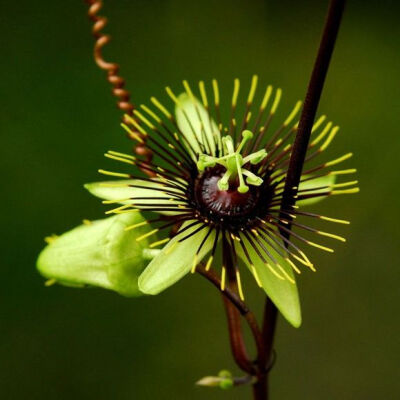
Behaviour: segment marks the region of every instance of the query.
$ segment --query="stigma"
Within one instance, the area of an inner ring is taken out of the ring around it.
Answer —
[[[207,168],[214,168],[217,164],[225,168],[225,172],[217,178],[216,183],[219,191],[234,192],[245,194],[249,192],[249,185],[254,186],[259,186],[263,183],[263,179],[244,167],[247,164],[256,165],[266,158],[267,153],[264,149],[248,155],[244,157],[241,153],[247,144],[254,136],[252,132],[246,129],[242,133],[242,139],[235,150],[233,139],[229,136],[222,137],[223,151],[223,156],[216,157],[205,154],[200,154],[198,159],[197,166],[199,172],[203,172]],[[230,198],[227,192],[226,197]]]

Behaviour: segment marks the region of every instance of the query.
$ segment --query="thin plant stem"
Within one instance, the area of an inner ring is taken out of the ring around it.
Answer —
[[[221,282],[219,276],[211,269],[207,271],[202,263],[197,266],[196,271],[205,278],[217,288],[226,299],[230,305],[236,308],[236,309],[245,320],[252,334],[255,341],[258,353],[262,353],[264,348],[263,338],[256,318],[253,312],[249,308],[245,302],[241,300],[237,294],[228,287],[221,291],[220,286],[221,288]]]
[[[256,371],[254,366],[249,358],[244,339],[242,330],[240,314],[236,308],[229,301],[224,295],[223,297],[227,319],[231,347],[233,356],[238,366],[244,371],[252,375],[254,375]],[[236,294],[238,291],[235,270],[235,261],[225,236],[224,235],[222,242],[222,252],[223,264],[227,271],[227,287]]]
[[[285,182],[281,209],[286,210],[295,204],[295,198],[300,180],[310,138],[311,132],[328,69],[336,40],[345,4],[345,0],[331,0],[320,45],[314,65],[304,102],[304,104],[300,118],[298,128],[290,158],[288,170]],[[288,232],[283,235],[287,236]]]
[[[329,6],[324,28],[319,48],[307,90],[296,136],[290,159],[288,171],[286,178],[281,209],[281,215],[283,218],[283,212],[295,204],[295,197],[300,180],[308,146],[312,128],[333,51],[341,21],[345,4],[345,0],[331,0]],[[263,361],[267,363],[271,360],[277,317],[277,310],[275,306],[267,296],[265,306],[263,328],[262,332],[265,342],[265,353]],[[268,382],[268,369],[265,376],[253,390],[254,399],[261,400],[267,400],[269,397]],[[288,239],[290,231],[286,230],[281,234]],[[285,216],[287,220],[287,214]]]
[[[260,363],[263,367],[262,373],[258,379],[257,383],[253,387],[254,399],[267,400],[269,397],[269,372],[273,365],[272,366],[273,343],[275,334],[278,311],[271,299],[267,295],[264,310],[264,314],[262,332],[264,342],[265,350],[262,356]]]

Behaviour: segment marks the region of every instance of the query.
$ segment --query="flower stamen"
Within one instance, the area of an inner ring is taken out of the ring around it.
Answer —
[[[253,133],[247,129],[242,132],[242,140],[235,151],[232,136],[226,136],[222,138],[223,147],[225,155],[218,157],[210,156],[206,154],[200,154],[197,164],[200,173],[209,167],[213,167],[217,164],[221,165],[226,168],[226,172],[218,182],[218,188],[222,191],[227,191],[231,183],[238,179],[239,183],[237,190],[240,193],[246,193],[249,189],[248,185],[259,186],[263,183],[263,179],[247,169],[241,168],[248,163],[255,165],[264,160],[267,155],[266,151],[263,149],[249,155],[243,158],[240,153],[248,142],[254,137]],[[244,175],[246,178],[246,184],[245,182]]]

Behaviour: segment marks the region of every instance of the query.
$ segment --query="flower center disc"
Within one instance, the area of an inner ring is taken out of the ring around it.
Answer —
[[[207,170],[197,179],[195,186],[195,195],[197,202],[210,218],[215,217],[233,217],[231,218],[239,217],[240,219],[254,213],[255,209],[257,208],[262,188],[260,187],[251,186],[248,192],[244,193],[239,193],[237,189],[238,183],[232,183],[227,191],[220,191],[218,187],[218,182],[224,174],[225,169],[218,166]]]

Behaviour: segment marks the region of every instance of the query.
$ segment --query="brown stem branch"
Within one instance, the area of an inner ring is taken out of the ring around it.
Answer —
[[[226,313],[227,318],[229,335],[232,353],[236,363],[241,369],[249,374],[254,375],[256,371],[248,355],[246,347],[243,336],[241,323],[240,318],[240,314],[234,306],[226,297],[223,297]]]
[[[262,353],[264,348],[263,341],[260,328],[254,315],[248,307],[245,302],[240,299],[236,292],[227,287],[222,291],[221,288],[221,281],[218,275],[211,269],[207,271],[202,263],[197,266],[196,271],[205,278],[209,281],[221,292],[222,296],[226,299],[225,306],[228,304],[236,309],[235,311],[239,313],[246,321],[251,331],[255,341],[257,349],[257,353],[260,354]],[[251,366],[251,371],[245,371],[253,375],[255,371],[253,366]]]
[[[274,304],[268,296],[267,296],[264,311],[264,315],[263,322],[262,333],[264,340],[265,350],[264,357],[262,361],[264,366],[269,369],[273,350],[273,342],[275,334],[278,311]]]
[[[232,353],[237,364],[241,369],[250,374],[254,375],[256,371],[254,366],[249,358],[244,339],[241,323],[240,314],[234,306],[229,302],[225,296],[223,296],[226,311],[230,341],[231,345]],[[238,293],[238,290],[235,269],[236,267],[232,252],[228,243],[227,238],[223,234],[222,247],[222,260],[224,268],[226,268],[227,276],[227,282],[226,286],[235,293]]]
[[[264,339],[265,350],[260,361],[260,363],[263,367],[257,382],[253,386],[253,391],[254,399],[267,400],[269,397],[268,383],[269,385],[269,371],[272,367],[271,362],[272,362],[273,344],[275,334],[278,311],[274,304],[269,297],[266,297],[262,331],[263,341]]]
[[[293,148],[290,159],[288,171],[286,178],[281,209],[281,218],[283,216],[283,212],[295,204],[295,197],[300,180],[308,146],[310,136],[320,98],[339,29],[342,15],[344,10],[345,0],[331,0],[329,7],[319,48],[313,69],[305,98],[304,104]],[[265,306],[263,328],[262,332],[265,342],[265,353],[262,361],[267,365],[271,360],[277,316],[277,310],[275,306],[267,296]],[[268,370],[265,374],[253,388],[254,398],[264,400],[268,399]],[[290,230],[286,230],[281,233],[288,239],[290,234]],[[287,220],[287,213],[284,215]]]
[[[329,7],[319,48],[307,90],[296,136],[290,158],[289,165],[284,188],[281,210],[287,210],[295,204],[295,197],[301,177],[303,166],[307,151],[312,128],[326,77],[337,36],[345,4],[345,0],[331,0]],[[290,236],[286,231],[283,236]]]
[[[224,288],[226,289],[220,293],[227,298],[238,310],[242,316],[246,317],[248,314],[252,314],[246,303],[243,302],[236,293],[232,291],[228,288]],[[196,268],[196,272],[197,272],[204,277],[210,282],[219,290],[220,290],[221,281],[217,274],[211,269],[206,270],[203,263],[200,263]]]
[[[265,359],[266,355],[272,353],[272,339],[273,335],[271,335],[271,341],[264,342],[265,338],[262,333],[255,317],[246,304],[239,297],[237,293],[231,286],[227,287],[222,291],[221,288],[221,281],[219,277],[212,269],[206,270],[203,263],[200,263],[195,270],[213,284],[221,293],[224,298],[225,307],[227,308],[228,322],[231,340],[235,344],[232,347],[233,354],[238,366],[257,379],[253,384],[253,389],[254,399],[259,400],[267,399],[267,387],[268,359]],[[243,349],[239,349],[243,344],[241,336],[241,331],[235,322],[229,321],[232,314],[232,307],[234,311],[244,317],[253,335],[257,349],[257,358],[255,363],[251,367],[248,363],[248,357],[245,358],[245,363],[243,363]],[[268,324],[272,328],[275,324]],[[269,301],[269,304],[273,306],[273,303]]]

